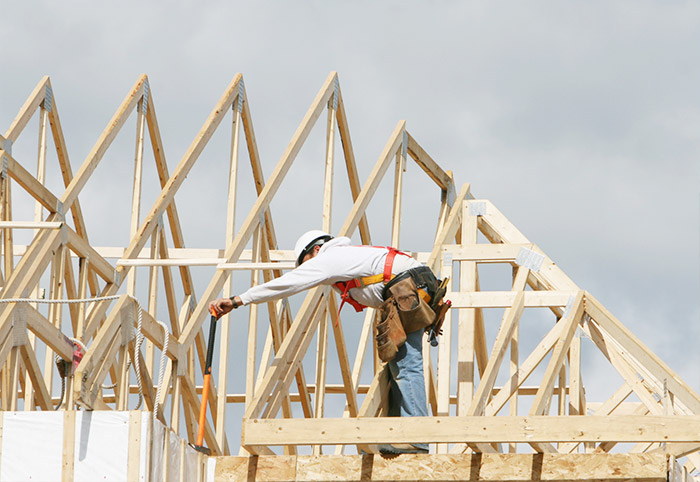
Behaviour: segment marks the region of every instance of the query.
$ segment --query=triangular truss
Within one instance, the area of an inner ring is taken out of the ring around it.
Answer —
[[[430,442],[436,454],[491,453],[657,453],[686,458],[689,473],[700,467],[700,397],[590,294],[580,288],[488,200],[474,199],[467,183],[457,192],[451,174],[442,170],[407,130],[403,121],[396,126],[364,184],[360,181],[337,73],[329,74],[267,181],[264,177],[243,79],[239,73],[230,83],[171,175],[168,171],[148,77],[139,78],[74,176],[49,79],[42,79],[0,141],[3,169],[0,187],[2,242],[0,317],[1,409],[6,410],[64,409],[130,410],[141,391],[145,408],[189,442],[194,442],[205,351],[203,328],[210,299],[233,294],[232,272],[249,272],[251,285],[270,279],[293,267],[292,252],[279,249],[270,207],[319,118],[326,112],[325,156],[318,165],[324,171],[322,216],[317,225],[331,232],[331,218],[344,219],[337,235],[353,236],[360,242],[399,246],[406,165],[413,160],[440,192],[432,251],[412,253],[451,283],[447,297],[453,301],[438,348],[424,347],[424,363],[431,418],[393,419],[386,415],[388,376],[372,347],[373,310],[368,310],[361,325],[345,312],[337,323],[338,297],[328,286],[312,289],[295,303],[284,301],[246,308],[234,321],[220,320],[219,348],[204,442],[217,455],[231,455],[229,424],[242,418],[241,454],[275,455],[279,446],[287,456],[307,451],[343,454],[348,446],[372,454],[380,443]],[[123,126],[135,112],[136,122],[133,193],[132,208],[129,244],[121,247],[101,247],[90,244],[78,197]],[[228,117],[231,128],[230,150],[225,153],[229,181],[226,222],[226,245],[219,250],[185,247],[185,233],[175,205],[175,196],[214,134]],[[369,213],[380,187],[393,171],[391,239],[371,239]],[[244,220],[236,224],[235,214],[239,193],[239,152],[242,141],[247,149],[257,196]],[[39,118],[38,174],[28,171],[29,160],[13,158],[12,148],[36,112]],[[617,384],[603,400],[591,400],[584,387],[603,383],[586,363],[588,352],[607,360]],[[352,199],[348,213],[338,213],[333,180],[338,174],[335,138],[339,138]],[[45,175],[49,128],[59,163],[64,189],[60,194],[46,188]],[[62,394],[53,356],[72,362],[75,343],[87,349]],[[12,192],[19,186],[37,202],[36,215],[32,220],[13,218]],[[39,297],[43,286],[48,285],[48,300],[106,297],[104,301],[47,306],[15,300]],[[158,174],[158,186],[147,186],[142,176],[147,133]],[[232,324],[248,315],[247,349],[231,351]],[[209,283],[197,297],[191,266],[209,266]],[[36,234],[26,246],[12,244],[15,229],[34,229]],[[161,191],[149,209],[140,202],[144,188]],[[230,393],[230,387],[244,378],[244,394]],[[169,361],[161,373],[155,355],[163,352]],[[136,322],[147,342],[143,351],[134,330]],[[136,275],[148,278],[146,290],[137,288]],[[358,342],[357,349],[347,349],[348,333]],[[340,381],[334,385],[326,380],[332,372]],[[332,332],[335,349],[331,356],[328,338]],[[361,376],[370,365],[375,372]]]

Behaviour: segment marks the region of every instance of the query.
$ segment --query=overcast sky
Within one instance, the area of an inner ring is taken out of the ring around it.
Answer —
[[[171,173],[232,77],[243,73],[266,176],[271,172],[320,86],[333,69],[339,73],[361,178],[364,182],[398,120],[405,119],[410,132],[445,170],[453,170],[458,186],[468,181],[476,198],[488,198],[533,242],[539,245],[581,287],[591,292],[695,389],[700,389],[699,231],[700,71],[700,5],[694,2],[640,1],[478,2],[436,1],[274,2],[62,2],[2,1],[0,7],[4,21],[0,34],[0,131],[4,132],[41,76],[50,74],[75,172],[140,73],[148,74]],[[203,203],[202,209],[180,208],[188,247],[223,247],[222,227],[209,228],[201,210],[215,210],[207,186],[209,181],[224,192],[226,154],[205,152],[199,164],[207,167],[192,173],[177,198],[179,205]],[[124,144],[117,142],[80,198],[85,208],[91,240],[100,246],[111,242],[100,237],[117,195],[120,171],[129,183],[133,160],[133,125],[127,124]],[[289,247],[300,231],[311,227],[293,216],[301,209],[296,205],[275,216],[280,241]],[[320,172],[322,159],[314,151],[301,151],[298,180]],[[406,228],[401,245],[407,249],[427,249],[411,245],[415,228]],[[34,137],[17,149],[35,156],[36,141]],[[126,240],[129,220],[125,217],[121,235]],[[440,198],[436,191],[425,198],[432,204]],[[152,202],[158,190],[143,193]]]

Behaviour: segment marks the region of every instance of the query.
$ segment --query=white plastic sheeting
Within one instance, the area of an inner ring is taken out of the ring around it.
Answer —
[[[62,468],[63,436],[63,414],[59,412],[4,412],[2,426],[2,450],[0,460],[0,478],[1,482],[20,481],[52,481],[61,480]]]
[[[139,411],[87,411],[61,412],[0,412],[0,482],[30,481],[35,482],[69,480],[77,482],[110,481],[195,481],[199,479],[198,471],[203,470],[202,456],[159,422],[153,428],[152,413]]]
[[[117,481],[124,480],[128,463],[129,425],[129,412],[89,412],[81,411],[76,413],[74,464],[74,482],[94,482],[97,475],[101,481]],[[144,416],[141,421],[141,430],[143,434],[147,429],[147,421]],[[145,480],[142,476],[139,480]],[[144,473],[139,470],[140,475]]]
[[[206,472],[206,479],[204,479],[208,482],[215,482],[214,477],[215,479],[216,461],[216,457],[209,457],[207,461]]]
[[[184,440],[179,438],[175,433],[167,429],[161,423],[157,423],[154,428],[153,432],[152,447],[153,461],[151,465],[151,480],[156,481],[180,481],[194,481],[198,480],[199,460],[200,454],[188,445]],[[167,456],[167,464],[164,463]]]

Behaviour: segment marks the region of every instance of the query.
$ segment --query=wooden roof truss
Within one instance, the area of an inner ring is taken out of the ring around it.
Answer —
[[[77,172],[73,174],[49,78],[42,78],[0,141],[3,172],[0,181],[1,300],[40,297],[40,285],[48,283],[47,299],[65,299],[116,296],[113,300],[68,305],[68,320],[58,305],[0,302],[1,409],[53,410],[60,399],[53,355],[72,361],[74,338],[88,348],[69,383],[62,409],[128,410],[138,391],[134,378],[137,357],[143,383],[144,410],[158,408],[159,419],[189,441],[194,442],[205,351],[203,329],[210,299],[232,295],[231,272],[250,270],[252,285],[273,278],[293,266],[291,252],[279,249],[270,206],[318,119],[326,112],[322,228],[331,231],[331,216],[343,215],[333,208],[333,178],[338,175],[335,138],[339,139],[353,203],[337,235],[358,236],[363,243],[372,243],[367,211],[384,177],[394,173],[391,238],[379,242],[400,247],[405,164],[413,160],[442,193],[432,251],[413,253],[442,277],[452,278],[448,297],[453,303],[437,350],[425,345],[425,371],[431,417],[407,420],[386,417],[388,375],[372,348],[373,309],[366,312],[355,351],[346,346],[347,324],[330,322],[338,311],[338,296],[326,286],[309,290],[295,312],[287,301],[249,307],[247,353],[230,352],[231,322],[220,320],[220,341],[205,441],[216,455],[232,454],[231,433],[227,433],[227,406],[242,406],[241,454],[275,455],[279,446],[285,455],[296,455],[301,447],[310,445],[312,454],[322,454],[324,445],[341,455],[349,445],[371,454],[379,443],[431,442],[437,454],[532,452],[551,454],[630,452],[685,457],[688,474],[700,468],[700,397],[590,294],[576,285],[546,254],[527,238],[488,200],[474,199],[467,183],[457,192],[452,178],[423,149],[399,121],[364,184],[360,182],[337,73],[329,74],[268,179],[264,179],[243,78],[239,73],[229,84],[172,174],[168,170],[148,77],[139,77]],[[92,246],[79,201],[80,193],[129,117],[136,114],[136,126],[130,243],[118,249]],[[228,117],[231,129],[225,247],[221,251],[187,248],[174,198],[212,136]],[[600,352],[621,381],[608,397],[595,403],[586,397],[584,349]],[[235,208],[239,191],[239,151],[245,143],[257,196],[244,220],[236,223]],[[12,148],[35,113],[39,118],[39,144],[36,175],[29,171],[30,160],[13,158]],[[62,174],[63,192],[54,192],[45,185],[48,140],[52,139]],[[34,219],[14,219],[12,191],[25,190],[36,203]],[[166,338],[156,318],[166,312],[168,364],[159,391],[156,355],[164,349]],[[211,265],[211,279],[198,296],[190,268],[194,265]],[[159,185],[145,187],[142,172],[145,157],[154,158]],[[498,265],[502,274],[498,290],[482,289],[486,271]],[[339,393],[346,408],[334,417],[326,417],[326,400]],[[245,376],[245,394],[228,393],[233,369]],[[147,344],[137,352],[133,333],[139,309]],[[13,244],[15,229],[36,230],[27,246]],[[337,358],[340,383],[328,383],[328,362]],[[145,188],[161,192],[150,207],[143,205],[140,195]],[[368,359],[375,370],[370,385],[362,384],[362,370]],[[136,274],[148,277],[148,292],[137,290]],[[266,332],[258,329],[259,319],[270,325]],[[329,356],[331,333],[337,353]],[[524,342],[539,332],[539,343]],[[546,309],[549,322],[537,321]],[[316,370],[310,383],[309,365]]]

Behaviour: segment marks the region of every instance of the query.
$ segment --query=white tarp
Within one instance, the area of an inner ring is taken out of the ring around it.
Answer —
[[[27,481],[38,482],[63,480],[65,475],[74,482],[113,481],[130,481],[163,481],[164,456],[168,457],[168,480],[180,480],[180,470],[185,471],[184,480],[196,480],[199,467],[199,454],[160,423],[156,423],[152,433],[152,414],[148,412],[106,411],[79,411],[70,413],[60,412],[0,412],[1,422],[0,482],[16,482]],[[75,422],[74,433],[65,432],[66,420],[73,420],[73,414]]]
[[[160,482],[164,479],[163,468],[164,447],[165,427],[160,423],[158,423],[153,426],[153,433],[151,445],[152,458],[151,459],[151,480],[155,482]]]
[[[128,457],[129,433],[129,412],[89,411],[80,411],[76,413],[74,468],[74,482],[93,482],[97,480],[108,482],[126,480]]]
[[[216,457],[209,457],[207,461],[206,472],[206,481],[209,482],[214,482],[216,466]]]
[[[2,412],[3,416],[2,431],[2,449],[0,461],[0,482],[14,482],[27,481],[38,482],[58,481],[62,480],[63,450],[63,412]]]

